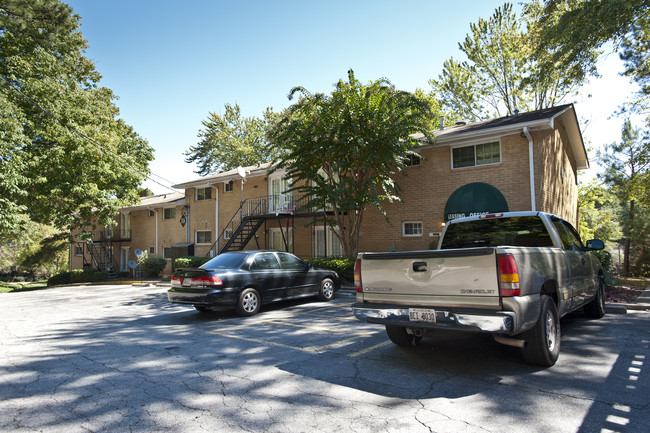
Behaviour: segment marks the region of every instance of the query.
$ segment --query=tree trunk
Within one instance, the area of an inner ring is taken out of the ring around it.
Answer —
[[[629,276],[629,272],[631,239],[633,227],[634,217],[634,204],[635,204],[634,200],[630,200],[630,211],[628,225],[628,232],[626,238],[624,250],[623,274],[625,277]]]

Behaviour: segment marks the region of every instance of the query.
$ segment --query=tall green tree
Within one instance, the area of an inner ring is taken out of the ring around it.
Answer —
[[[206,175],[221,171],[233,169],[239,166],[246,166],[273,161],[273,156],[269,151],[267,140],[267,130],[276,115],[271,108],[267,108],[262,118],[252,117],[242,117],[239,105],[225,104],[225,111],[223,116],[210,111],[208,118],[202,121],[204,128],[199,131],[200,142],[184,153],[187,157],[185,161],[189,163],[196,162],[199,168],[197,174]]]
[[[148,176],[148,164],[153,158],[153,150],[131,127],[118,118],[119,112],[114,103],[115,97],[110,89],[99,86],[101,76],[84,54],[87,45],[78,29],[80,17],[74,14],[69,6],[57,0],[0,0],[0,235],[17,230],[25,220],[19,216],[26,213],[32,221],[51,225],[68,232],[84,226],[90,219],[97,218],[102,225],[109,224],[119,208],[138,201],[138,187]]]
[[[551,55],[546,63],[549,67],[560,64],[572,66],[589,72],[595,70],[595,60],[591,54],[591,50],[602,48],[607,42],[612,42],[625,64],[625,73],[638,83],[640,87],[639,97],[633,104],[642,110],[646,109],[650,95],[650,0],[545,0],[539,20],[540,35],[537,50],[550,51]]]
[[[331,222],[338,230],[334,232],[341,242],[344,255],[353,257],[358,251],[359,229],[367,206],[375,206],[382,212],[382,202],[386,200],[398,200],[399,185],[395,182],[395,175],[404,169],[406,157],[417,143],[410,135],[419,132],[427,135],[430,116],[430,103],[410,93],[396,90],[386,78],[372,81],[365,85],[358,81],[350,69],[347,81],[339,80],[331,94],[312,94],[302,87],[293,88],[289,97],[299,96],[298,100],[283,112],[281,118],[270,131],[271,141],[279,158],[277,169],[286,169],[286,176],[293,181],[292,190],[309,198],[303,208],[331,210]]]
[[[463,42],[459,43],[459,48],[464,56],[464,60],[449,59],[444,63],[442,72],[436,80],[430,80],[435,95],[439,97],[447,111],[469,120],[477,120],[505,115],[513,115],[516,110],[523,111],[540,109],[556,105],[569,95],[574,94],[585,79],[582,69],[559,64],[546,68],[546,60],[551,53],[541,50],[535,51],[539,31],[538,20],[541,13],[541,4],[533,0],[520,16],[515,13],[510,2],[496,9],[489,19],[481,19],[476,23],[470,24],[470,31]],[[589,55],[595,59],[596,51],[589,51]]]
[[[625,236],[624,259],[623,272],[628,275],[630,268],[630,256],[632,244],[643,243],[642,237],[636,228],[643,226],[639,221],[640,215],[647,214],[648,194],[650,190],[650,141],[641,137],[639,130],[634,128],[628,119],[622,127],[621,142],[607,145],[604,150],[598,153],[599,162],[604,168],[604,172],[598,175],[622,204],[624,212],[621,224]]]
[[[621,213],[622,209],[618,200],[602,183],[596,180],[592,180],[591,182],[578,185],[579,229],[581,236],[584,240],[593,239],[600,239],[604,241],[618,242],[622,236],[620,229]]]

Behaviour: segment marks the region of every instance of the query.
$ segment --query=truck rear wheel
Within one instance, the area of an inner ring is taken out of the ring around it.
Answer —
[[[421,336],[417,336],[413,334],[408,333],[406,328],[400,326],[390,325],[386,325],[386,331],[388,336],[391,341],[399,346],[406,347],[411,347],[415,346],[419,344],[422,338]]]
[[[550,367],[555,364],[559,356],[560,348],[560,325],[558,312],[554,302],[549,296],[541,295],[541,303],[540,314],[536,324],[533,328],[525,332],[520,336],[527,341],[526,347],[522,348],[522,354],[524,358],[528,363]]]

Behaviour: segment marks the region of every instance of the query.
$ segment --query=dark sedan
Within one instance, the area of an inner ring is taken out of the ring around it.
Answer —
[[[248,316],[256,314],[260,309],[261,305],[280,300],[317,296],[321,300],[330,301],[340,286],[340,281],[336,271],[316,269],[292,254],[273,251],[240,251],[220,254],[198,268],[178,269],[172,277],[172,287],[168,292],[168,300],[174,303],[191,304],[199,311],[209,311],[215,308],[234,308],[239,315]]]

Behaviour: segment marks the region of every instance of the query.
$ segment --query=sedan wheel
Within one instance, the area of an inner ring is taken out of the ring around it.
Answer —
[[[240,295],[236,307],[236,311],[239,315],[246,316],[251,316],[256,314],[259,312],[261,305],[261,299],[259,293],[254,289],[250,288],[244,290]]]
[[[318,296],[320,300],[325,301],[331,301],[334,297],[334,292],[335,286],[333,281],[329,278],[322,279],[321,286]]]

